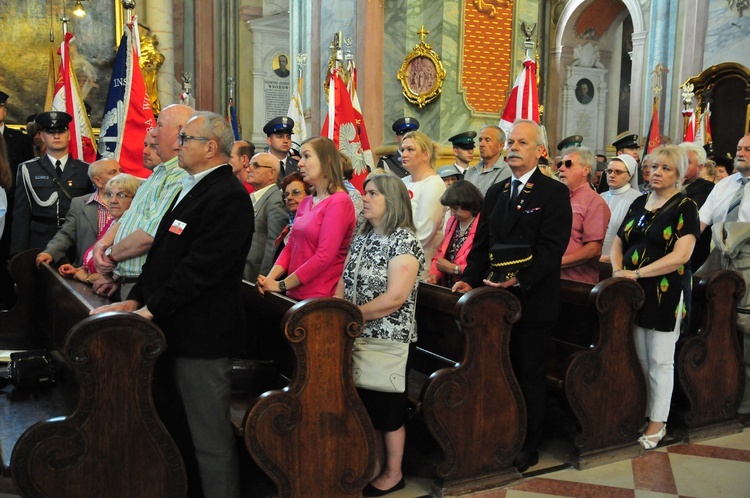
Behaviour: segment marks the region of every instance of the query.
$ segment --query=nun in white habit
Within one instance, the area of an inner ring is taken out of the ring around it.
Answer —
[[[612,243],[616,236],[619,228],[633,200],[642,195],[638,188],[637,175],[637,162],[631,155],[622,154],[611,160],[605,172],[609,190],[600,194],[607,204],[611,212],[611,216],[603,244],[601,261],[609,263],[609,255]]]

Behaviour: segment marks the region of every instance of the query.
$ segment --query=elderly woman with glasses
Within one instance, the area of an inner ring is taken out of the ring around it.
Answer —
[[[683,148],[672,145],[657,147],[651,155],[650,183],[652,192],[633,201],[619,229],[610,253],[613,276],[637,280],[643,289],[645,301],[636,318],[635,337],[636,350],[646,378],[648,388],[647,425],[643,434],[638,440],[645,449],[653,449],[665,435],[673,388],[675,345],[680,333],[682,320],[686,316],[690,281],[689,261],[700,230],[697,205],[679,190],[689,161]]]
[[[609,264],[612,244],[617,235],[618,230],[632,202],[641,195],[638,185],[637,171],[638,167],[637,163],[633,157],[627,154],[621,154],[610,161],[605,173],[609,190],[600,194],[610,209],[611,216],[604,240],[600,260]]]
[[[106,185],[104,194],[109,214],[113,217],[101,231],[99,239],[107,232],[113,223],[117,222],[124,213],[129,209],[136,192],[141,184],[141,179],[129,174],[120,173],[109,180]],[[70,264],[63,264],[58,269],[60,275],[87,283],[92,284],[102,276],[94,268],[93,252],[95,243],[84,253],[82,261],[83,265],[78,268]]]
[[[302,200],[312,192],[312,187],[304,181],[301,173],[297,172],[293,172],[282,179],[281,183],[282,197],[288,212],[288,225],[281,231],[274,244],[276,248],[275,255],[276,260],[280,253],[288,242],[297,211]]]

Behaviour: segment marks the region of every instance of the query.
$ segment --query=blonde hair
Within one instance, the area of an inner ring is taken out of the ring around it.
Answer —
[[[423,152],[428,152],[429,158],[428,157],[430,168],[434,169],[435,167],[438,148],[438,144],[434,143],[426,134],[420,131],[415,130],[406,133],[402,139],[402,145],[404,140],[409,139]]]
[[[653,150],[649,155],[652,160],[651,165],[660,158],[661,158],[670,165],[676,168],[678,178],[676,183],[678,187],[682,185],[683,180],[688,164],[688,157],[685,148],[675,145],[662,145]]]

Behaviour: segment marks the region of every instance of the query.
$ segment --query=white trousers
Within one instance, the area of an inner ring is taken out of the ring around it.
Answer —
[[[676,319],[675,329],[671,332],[658,331],[635,326],[635,346],[647,383],[647,411],[646,416],[653,422],[666,422],[668,418],[674,384],[674,359],[676,343],[679,337],[682,318],[680,314]],[[681,296],[679,307],[682,308],[683,300]]]

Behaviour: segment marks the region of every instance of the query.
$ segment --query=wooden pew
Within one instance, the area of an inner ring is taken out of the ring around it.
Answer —
[[[637,439],[644,422],[646,403],[646,382],[634,347],[633,330],[636,313],[643,303],[643,291],[635,281],[619,278],[610,278],[594,286],[566,280],[562,280],[561,297],[562,304],[559,325],[554,333],[548,363],[548,385],[564,390],[566,400],[577,422],[577,431],[573,438],[576,449],[568,458],[576,468],[583,469],[637,456],[643,451]],[[577,338],[590,337],[592,348],[565,341],[568,333]],[[592,330],[582,331],[573,329],[592,326]]]
[[[435,471],[437,478],[433,491],[437,496],[466,494],[499,486],[522,477],[511,465],[522,445],[525,435],[526,412],[522,394],[511,368],[509,353],[510,327],[520,318],[520,302],[508,291],[486,288],[476,289],[464,295],[453,293],[448,289],[420,282],[417,306],[418,339],[409,356],[410,377],[430,375],[421,391],[419,408],[425,424],[443,451],[443,460]]]
[[[93,294],[87,285],[60,277],[55,269],[45,265],[36,270],[34,251],[17,256],[10,265],[14,275],[19,275],[19,304],[28,310],[27,330],[15,331],[23,338],[31,338],[52,350],[60,346],[58,371],[61,375],[57,386],[31,390],[5,388],[0,397],[0,412],[4,421],[0,429],[0,446],[4,475],[12,475],[16,491],[26,496],[76,497],[81,496],[185,496],[187,487],[184,467],[178,451],[156,414],[151,397],[151,379],[154,363],[166,348],[164,336],[154,324],[132,314],[117,313],[88,317],[89,310],[108,301]],[[75,324],[68,334],[64,329],[71,323]],[[66,370],[73,369],[75,380]]]
[[[233,400],[233,421],[238,434],[242,435],[249,453],[258,465],[275,483],[280,497],[324,496],[329,497],[361,496],[361,491],[369,481],[375,465],[375,432],[363,405],[357,394],[351,374],[351,354],[354,338],[361,334],[363,319],[357,307],[343,300],[332,298],[307,300],[298,303],[280,294],[270,293],[261,298],[254,285],[244,282],[243,294],[257,324],[249,339],[249,351],[256,360],[266,361],[270,358],[278,369],[278,378],[273,382],[286,387],[269,391],[256,398],[236,394]]]
[[[676,383],[669,429],[675,428],[680,435],[689,442],[736,433],[742,430],[736,412],[742,400],[745,379],[743,362],[742,339],[738,337],[736,306],[747,288],[740,275],[733,271],[721,270],[693,280],[693,315],[691,330],[682,334],[677,344],[675,363]]]

